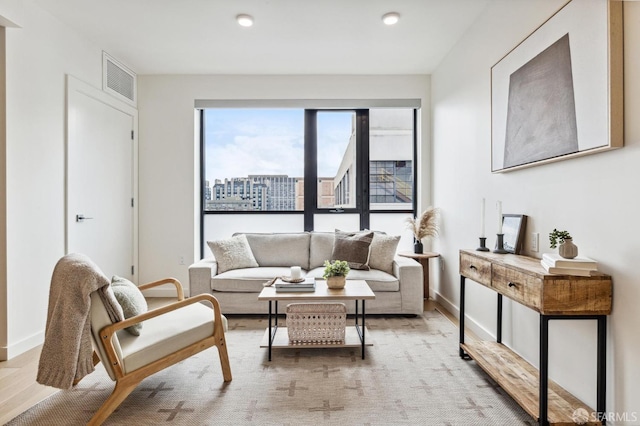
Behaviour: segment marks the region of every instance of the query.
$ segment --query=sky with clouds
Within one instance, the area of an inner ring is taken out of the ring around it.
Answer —
[[[251,174],[284,174],[294,177],[304,177],[304,109],[206,109],[205,114],[205,157],[206,165],[205,178],[212,184],[217,179],[236,177],[245,177]],[[353,112],[318,112],[318,142],[319,150],[318,161],[319,167],[318,176],[335,176],[351,134],[351,123]]]

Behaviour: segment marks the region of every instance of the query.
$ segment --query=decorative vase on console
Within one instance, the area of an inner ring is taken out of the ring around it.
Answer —
[[[569,232],[565,230],[560,231],[554,228],[552,232],[549,234],[550,248],[554,248],[558,247],[558,253],[561,257],[569,259],[575,258],[578,254],[578,248],[573,242],[572,238]]]
[[[564,258],[571,259],[575,258],[578,254],[578,247],[573,243],[572,238],[565,238],[563,242],[558,246],[558,251],[560,256]]]
[[[439,230],[439,223],[440,208],[429,207],[418,217],[409,217],[405,219],[406,227],[411,230],[414,236],[414,253],[419,254],[423,254],[423,245],[422,240],[425,238],[434,238],[438,236]]]

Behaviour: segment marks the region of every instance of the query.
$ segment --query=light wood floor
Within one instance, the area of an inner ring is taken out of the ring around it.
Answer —
[[[8,361],[0,361],[0,425],[6,423],[39,402],[58,391],[57,389],[41,385],[35,381],[41,346],[39,346]],[[433,300],[425,301],[425,311],[437,309],[457,326],[458,322],[456,318]],[[151,308],[159,306],[163,303],[162,299],[148,299]]]

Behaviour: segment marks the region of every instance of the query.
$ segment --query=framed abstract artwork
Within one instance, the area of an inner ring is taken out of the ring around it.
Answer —
[[[622,2],[614,0],[589,1],[571,0],[491,68],[492,172],[504,172],[583,155],[623,147],[623,63]]]

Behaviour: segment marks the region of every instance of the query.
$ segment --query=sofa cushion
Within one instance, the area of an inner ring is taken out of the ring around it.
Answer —
[[[311,232],[310,237],[310,245],[309,268],[310,269],[318,268],[323,266],[325,260],[330,260],[332,254],[335,236],[333,232]]]
[[[347,276],[347,280],[365,280],[374,293],[381,292],[396,292],[400,290],[399,280],[394,276],[382,271],[372,269],[368,271],[360,270],[351,270]]]
[[[245,235],[239,235],[226,239],[207,242],[218,264],[218,273],[222,273],[226,271],[235,269],[257,267],[259,266],[252,252]]]
[[[265,282],[276,277],[289,275],[290,271],[290,267],[261,267],[257,268],[251,268],[232,270],[217,275],[211,279],[211,288],[213,291],[228,292],[255,292],[257,293],[261,291]],[[301,272],[306,275],[306,269]]]
[[[309,269],[309,253],[310,235],[306,232],[299,233],[248,233],[244,234],[246,237],[252,252],[259,266],[300,266],[304,269]]]
[[[396,252],[398,244],[400,240],[400,236],[392,236],[381,233],[375,232],[373,238],[370,249],[368,265],[370,268],[380,270],[392,274],[393,272],[393,262]]]
[[[336,229],[334,243],[331,260],[340,260],[347,261],[351,269],[368,270],[367,262],[369,255],[369,250],[372,240],[373,232],[349,232],[341,231]]]

